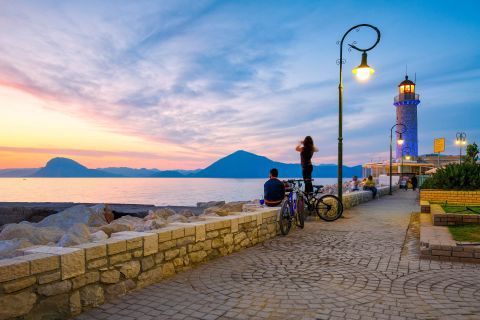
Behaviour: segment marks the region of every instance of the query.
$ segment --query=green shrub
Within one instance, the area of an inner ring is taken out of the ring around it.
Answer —
[[[450,164],[445,167],[440,169],[431,177],[424,181],[421,187],[423,189],[432,189],[455,190],[480,190],[480,165],[472,163],[463,163],[461,164]]]

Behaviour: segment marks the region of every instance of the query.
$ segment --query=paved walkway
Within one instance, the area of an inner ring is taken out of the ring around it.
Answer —
[[[333,223],[309,222],[304,230],[295,230],[286,237],[279,237],[254,247],[208,263],[107,304],[82,315],[77,319],[309,319],[480,319],[480,266],[460,263],[419,260],[418,245],[418,216],[410,213],[419,210],[415,202],[416,194],[402,191],[348,210],[345,218]]]

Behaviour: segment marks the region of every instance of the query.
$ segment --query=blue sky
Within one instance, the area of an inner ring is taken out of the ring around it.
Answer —
[[[24,107],[29,96],[35,99],[30,106],[45,116],[42,126],[56,128],[56,117],[68,117],[73,132],[69,142],[60,141],[55,133],[39,138],[33,130],[29,140],[16,141],[16,130],[30,130],[10,128],[0,143],[0,152],[8,152],[11,162],[0,163],[0,167],[25,166],[30,160],[59,155],[74,156],[92,166],[102,166],[107,164],[169,168],[192,168],[204,166],[216,159],[238,149],[245,149],[280,161],[295,162],[298,156],[294,151],[295,143],[306,135],[312,135],[320,150],[316,158],[316,163],[335,163],[337,130],[338,41],[348,28],[358,23],[371,23],[381,30],[382,38],[378,46],[369,53],[369,64],[377,70],[369,83],[358,83],[352,78],[351,69],[360,63],[360,53],[346,51],[344,121],[345,161],[350,164],[387,158],[389,129],[395,121],[395,108],[392,104],[399,83],[404,77],[406,64],[411,79],[416,74],[421,103],[418,108],[420,153],[432,153],[434,137],[446,137],[448,153],[458,153],[453,144],[456,131],[465,131],[469,141],[480,141],[480,34],[480,1],[128,1],[1,1],[0,6],[0,89],[0,108],[10,111],[4,122],[31,117]],[[368,47],[375,35],[367,28],[351,34],[346,41]],[[85,129],[93,136],[85,137]],[[114,151],[115,158],[107,156]]]

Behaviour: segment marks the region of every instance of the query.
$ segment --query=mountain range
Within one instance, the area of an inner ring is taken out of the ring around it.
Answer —
[[[153,178],[266,178],[271,168],[278,168],[280,177],[301,177],[301,168],[299,164],[283,163],[274,161],[265,157],[254,154],[243,150],[239,150],[213,163],[209,166],[203,169],[193,170],[165,170],[141,168],[115,167],[90,169],[71,159],[59,157],[49,160],[46,165],[42,168],[4,169],[0,170],[0,177],[54,177],[58,178],[65,177],[92,177],[96,178],[111,177],[130,177]],[[333,164],[325,164],[323,165],[314,166],[313,177],[322,178],[332,178],[337,176],[337,166]],[[361,165],[350,167],[344,165],[343,170],[344,177],[350,177],[354,175],[361,176]]]

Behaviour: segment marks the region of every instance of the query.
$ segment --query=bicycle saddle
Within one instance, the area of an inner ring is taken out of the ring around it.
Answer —
[[[322,188],[325,186],[321,185],[313,185],[313,188],[317,190]]]

